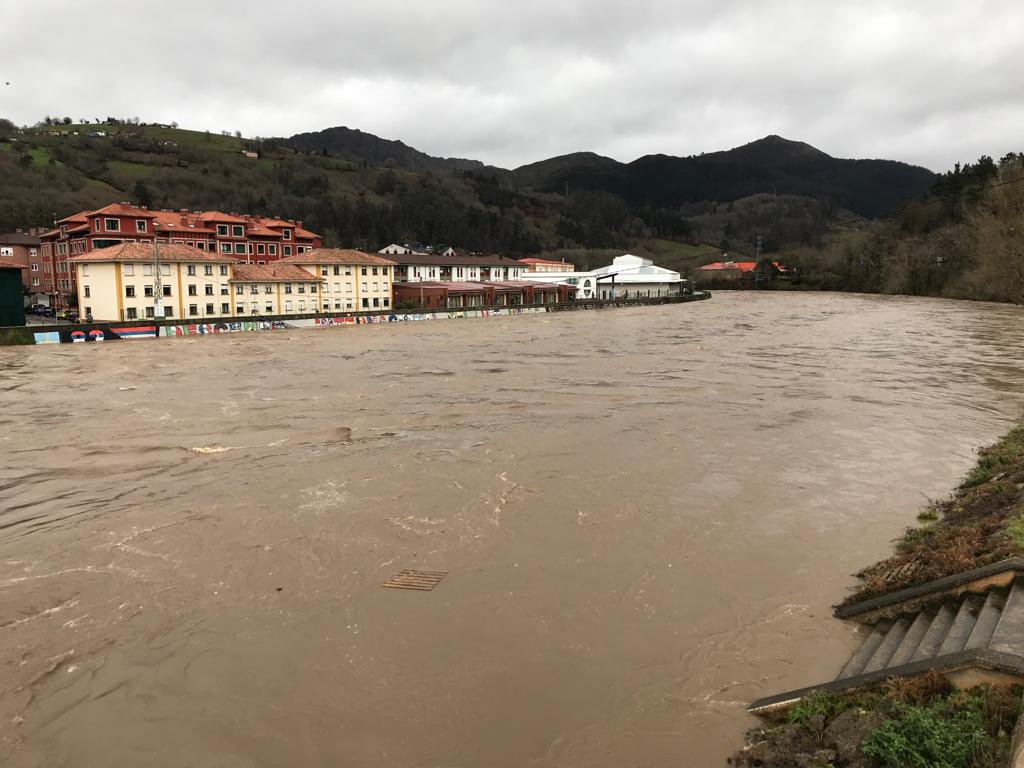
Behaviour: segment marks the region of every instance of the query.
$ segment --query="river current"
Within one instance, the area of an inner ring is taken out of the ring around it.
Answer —
[[[522,766],[721,766],[754,721],[743,709],[755,697],[832,678],[856,643],[853,628],[830,617],[860,568],[883,556],[926,499],[948,494],[973,461],[977,447],[1001,435],[1020,412],[1024,390],[1024,309],[1000,305],[849,295],[721,292],[708,302],[633,309],[0,350],[0,763],[11,766]],[[387,589],[381,584],[402,567],[449,572],[433,592]]]

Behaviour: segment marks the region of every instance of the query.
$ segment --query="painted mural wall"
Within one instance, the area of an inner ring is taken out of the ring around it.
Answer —
[[[320,328],[429,320],[497,317],[548,312],[548,307],[512,307],[496,309],[476,309],[442,310],[425,313],[396,312],[386,315],[331,316],[283,320],[265,320],[188,323],[159,326],[122,326],[114,324],[98,324],[94,326],[76,326],[70,329],[45,330],[33,333],[35,344],[75,343],[186,337],[305,328]]]

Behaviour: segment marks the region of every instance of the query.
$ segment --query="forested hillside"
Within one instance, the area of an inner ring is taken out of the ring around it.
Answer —
[[[997,162],[986,156],[939,176],[927,199],[907,203],[894,221],[873,223],[858,232],[827,238],[821,248],[785,248],[781,258],[800,267],[805,285],[829,289],[935,296],[1024,303],[1024,156],[1011,152]]]
[[[844,209],[842,200],[862,197],[867,186],[845,187],[845,165],[810,147],[774,137],[704,159],[648,157],[627,165],[590,153],[580,153],[509,171],[470,160],[432,157],[401,143],[342,127],[282,139],[245,139],[236,134],[201,132],[110,118],[94,124],[52,121],[20,129],[0,119],[0,230],[51,225],[55,218],[122,199],[157,208],[202,208],[300,219],[330,244],[372,249],[396,240],[455,245],[467,249],[521,255],[551,252],[581,253],[626,249],[683,259],[717,250],[750,250],[760,235],[764,251],[818,246],[837,222],[858,218]],[[915,193],[926,171],[899,164],[895,172],[871,160],[882,173],[873,183],[912,179],[897,192],[903,199]]]

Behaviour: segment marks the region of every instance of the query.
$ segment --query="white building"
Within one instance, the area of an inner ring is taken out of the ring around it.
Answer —
[[[550,283],[566,283],[577,287],[576,300],[593,299],[609,300],[614,299],[671,296],[680,295],[685,282],[677,272],[654,265],[652,260],[628,254],[614,258],[612,265],[585,272],[527,272],[521,277],[526,280]]]

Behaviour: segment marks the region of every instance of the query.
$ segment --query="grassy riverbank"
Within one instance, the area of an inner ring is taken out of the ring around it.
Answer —
[[[892,679],[882,691],[841,696],[814,694],[788,710],[783,720],[747,733],[747,746],[729,760],[735,766],[866,768],[870,766],[961,768],[1001,768],[1008,764],[1014,726],[1021,712],[1021,689],[979,687],[968,691],[952,691],[942,676],[932,673],[913,679]],[[1024,425],[1023,421],[996,443],[980,451],[978,461],[949,499],[932,501],[919,513],[920,526],[906,529],[892,556],[861,571],[861,585],[842,603],[846,605],[1024,553]]]

